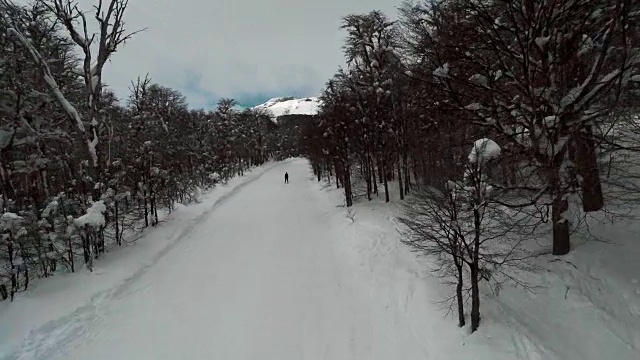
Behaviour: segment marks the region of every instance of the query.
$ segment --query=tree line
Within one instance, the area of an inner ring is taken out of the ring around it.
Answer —
[[[0,170],[1,180],[0,299],[13,298],[17,292],[28,289],[31,279],[50,276],[58,271],[75,271],[81,266],[92,268],[94,260],[111,247],[122,245],[133,232],[159,223],[159,212],[172,210],[176,202],[187,203],[196,199],[199,193],[268,160],[282,158],[298,154],[289,139],[291,130],[276,125],[267,114],[249,110],[238,110],[234,99],[221,99],[214,111],[189,109],[186,99],[180,92],[153,82],[149,77],[142,76],[131,82],[129,98],[120,100],[105,84],[101,72],[107,60],[117,61],[116,51],[135,35],[123,26],[127,0],[98,0],[93,10],[85,13],[72,0],[38,0],[27,6],[19,6],[7,0],[0,0]],[[98,29],[95,34],[87,33],[93,21]]]
[[[405,225],[404,241],[417,251],[439,257],[439,272],[454,278],[460,326],[464,326],[463,289],[467,289],[472,301],[471,327],[474,332],[479,326],[479,281],[500,275],[511,278],[507,265],[524,266],[523,243],[547,223],[553,239],[550,253],[563,256],[571,251],[572,219],[570,205],[580,204],[582,213],[614,210],[619,203],[638,201],[638,91],[640,84],[640,3],[629,0],[577,0],[555,1],[529,0],[425,0],[403,3],[393,21],[380,11],[345,16],[341,24],[347,36],[343,47],[346,63],[325,85],[319,117],[302,129],[302,145],[319,180],[325,177],[343,189],[347,208],[358,198],[370,200],[379,193],[389,202],[393,185],[400,199],[413,193],[400,220]],[[487,146],[500,149],[500,156],[477,157]]]

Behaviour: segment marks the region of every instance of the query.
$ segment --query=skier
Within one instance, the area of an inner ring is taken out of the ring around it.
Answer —
[[[285,177],[284,175],[285,179],[285,183],[289,183],[289,176],[287,172],[285,172]]]

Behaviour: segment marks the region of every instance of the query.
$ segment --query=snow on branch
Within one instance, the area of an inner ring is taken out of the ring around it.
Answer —
[[[446,63],[444,64],[433,71],[433,75],[437,77],[448,78],[449,76],[449,65],[450,64]]]
[[[483,139],[476,140],[470,153],[468,156],[469,162],[472,164],[484,164],[499,157],[501,153],[501,147],[494,141],[490,139],[486,138],[481,138]]]
[[[53,93],[56,99],[73,122],[80,133],[86,138],[86,130],[81,118],[77,110],[66,98],[60,89],[52,74],[47,62],[38,51],[23,34],[14,28],[9,28],[7,32],[9,36],[14,36],[24,48],[28,50],[35,63],[39,66],[43,78]],[[91,141],[87,140],[87,143],[94,166],[97,165],[98,161],[95,145]]]
[[[85,132],[84,125],[79,114],[75,108],[65,97],[62,93],[57,83],[54,78],[48,65],[36,48],[26,39],[26,37],[17,30],[13,28],[9,28],[7,31],[9,35],[15,36],[22,45],[24,47],[28,50],[33,59],[39,66],[44,79],[47,84],[53,92],[55,97],[62,106],[72,120],[74,120],[77,128],[83,133]]]
[[[87,209],[87,213],[74,220],[75,225],[79,227],[89,226],[98,229],[106,224],[104,214],[107,209],[104,201],[100,200],[93,203],[89,209]]]

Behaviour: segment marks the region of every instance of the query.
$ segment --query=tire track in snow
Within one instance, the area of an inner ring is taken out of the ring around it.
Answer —
[[[229,192],[216,200],[209,210],[207,210],[193,219],[189,220],[188,225],[182,228],[179,234],[175,237],[173,241],[162,250],[148,263],[144,265],[109,292],[111,293],[110,298],[122,297],[122,296],[132,283],[141,277],[177,246],[182,243],[182,239],[187,238],[197,229],[199,224],[201,224],[216,210],[227,202],[236,195],[244,188],[262,177],[267,172],[284,163],[276,163],[266,169],[261,173],[253,177],[248,178]]]
[[[104,304],[112,300],[125,296],[131,285],[150,270],[185,239],[189,237],[211,214],[235,196],[244,188],[262,177],[266,173],[295,160],[291,159],[275,163],[265,169],[261,173],[248,177],[227,193],[218,198],[209,209],[192,219],[187,221],[176,233],[165,247],[156,254],[152,259],[116,285],[106,290],[101,291],[92,296],[88,302],[67,315],[48,322],[37,328],[31,330],[23,342],[22,348],[17,349],[0,359],[1,360],[50,359],[55,356],[62,357],[77,344],[96,334],[91,334],[91,325],[99,321],[104,315]]]

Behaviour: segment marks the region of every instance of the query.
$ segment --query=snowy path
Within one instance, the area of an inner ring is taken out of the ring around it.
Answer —
[[[227,199],[213,211],[203,217],[156,261],[141,269],[120,285],[91,299],[89,303],[70,314],[32,332],[20,352],[8,358],[63,359],[280,359],[369,359],[371,344],[371,315],[368,304],[358,303],[352,289],[343,286],[332,244],[327,212],[316,201],[306,161],[297,160],[277,165]],[[289,172],[292,183],[284,185],[282,178],[285,171]]]

